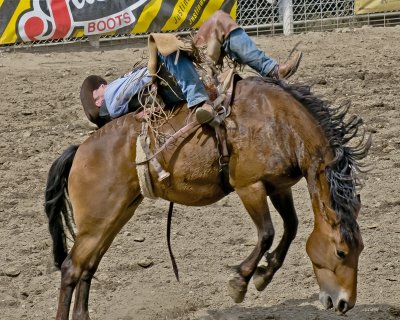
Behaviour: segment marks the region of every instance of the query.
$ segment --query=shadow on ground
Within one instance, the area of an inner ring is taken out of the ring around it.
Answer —
[[[293,320],[332,320],[336,319],[361,320],[389,320],[400,319],[400,307],[397,307],[385,304],[372,304],[368,305],[364,304],[358,305],[344,316],[338,315],[332,310],[323,310],[318,301],[318,295],[315,295],[308,299],[291,299],[277,305],[269,307],[258,307],[248,308],[235,306],[216,311],[212,310],[206,310],[199,312],[197,320]]]

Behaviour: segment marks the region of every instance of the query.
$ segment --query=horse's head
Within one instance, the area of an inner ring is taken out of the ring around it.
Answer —
[[[329,217],[337,217],[333,210],[328,208],[324,208],[324,215],[317,219],[313,230],[307,242],[306,250],[312,262],[314,271],[320,288],[319,298],[324,307],[328,309],[333,307],[338,312],[343,314],[353,308],[356,302],[357,292],[357,272],[359,256],[364,247],[359,228],[355,218],[358,213],[359,206],[354,218],[349,221],[336,221]]]

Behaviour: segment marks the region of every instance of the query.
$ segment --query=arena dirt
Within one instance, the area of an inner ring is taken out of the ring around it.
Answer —
[[[324,311],[318,301],[318,287],[305,251],[305,242],[312,228],[313,218],[304,180],[294,187],[295,202],[300,222],[298,235],[290,249],[284,265],[264,292],[257,292],[251,282],[245,302],[235,305],[227,295],[226,285],[233,266],[237,265],[249,254],[256,240],[255,228],[236,195],[231,195],[213,205],[200,208],[177,206],[174,217],[172,243],[180,271],[181,283],[175,281],[166,246],[166,226],[167,202],[145,200],[133,218],[117,237],[101,263],[92,287],[90,305],[92,319],[124,320],[177,319],[183,320],[294,319],[300,320],[341,319],[332,310]],[[52,266],[51,244],[43,208],[43,196],[47,172],[54,159],[69,145],[82,143],[95,128],[86,119],[80,104],[79,91],[83,79],[90,74],[99,74],[111,80],[128,71],[143,53],[139,48],[104,47],[99,51],[45,52],[36,53],[1,49],[0,57],[0,79],[1,84],[0,113],[0,318],[5,320],[24,319],[40,320],[55,318],[60,275]],[[348,313],[347,319],[400,319],[400,181],[400,28],[364,28],[354,30],[343,29],[338,32],[310,33],[286,37],[256,37],[255,42],[273,57],[283,60],[298,41],[304,54],[301,66],[291,81],[313,84],[313,91],[336,104],[348,100],[352,101],[350,112],[362,116],[373,138],[373,144],[366,162],[371,170],[365,177],[365,186],[361,192],[363,206],[359,220],[366,248],[360,257],[357,306]],[[273,210],[277,240],[282,232],[281,221]],[[138,264],[142,262],[151,266],[145,269]]]

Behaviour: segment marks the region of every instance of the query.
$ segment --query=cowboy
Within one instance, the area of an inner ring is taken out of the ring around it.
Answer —
[[[296,72],[302,56],[302,52],[296,52],[284,64],[279,64],[259,49],[243,29],[233,20],[229,14],[219,10],[203,23],[194,38],[194,43],[197,48],[205,48],[208,58],[215,64],[221,64],[224,56],[227,55],[239,64],[248,65],[262,76],[277,79],[287,79]],[[109,84],[99,76],[89,76],[83,83],[81,90],[81,100],[89,120],[100,126],[105,123],[108,116],[112,119],[123,115],[131,111],[130,103],[133,97],[147,84],[151,83],[152,77],[147,67],[142,67],[119,78]],[[195,68],[191,59],[184,53],[180,52],[177,58],[177,51],[167,55],[158,53],[158,63],[163,64],[168,71],[175,79],[181,90],[182,99],[186,100],[189,109],[196,109],[196,119],[200,124],[207,123],[213,126],[217,125],[219,122],[213,107],[210,105],[208,93]]]

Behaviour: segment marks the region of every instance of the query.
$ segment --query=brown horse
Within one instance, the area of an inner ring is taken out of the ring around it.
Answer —
[[[311,93],[308,87],[268,81],[255,76],[238,82],[234,93],[231,116],[226,120],[228,146],[230,151],[229,170],[229,182],[240,198],[257,228],[258,241],[252,252],[238,267],[236,276],[229,281],[230,294],[236,303],[244,299],[249,281],[253,277],[256,288],[263,291],[282,264],[289,247],[297,232],[298,222],[293,202],[291,187],[303,177],[306,179],[314,213],[314,227],[306,246],[320,289],[320,300],[326,308],[334,308],[343,314],[355,306],[356,296],[358,259],[364,247],[356,219],[361,205],[356,189],[359,185],[360,160],[365,157],[371,141],[360,138],[359,145],[348,146],[363,123],[357,116],[344,121],[348,109],[335,109]],[[75,289],[74,319],[89,319],[88,302],[91,281],[101,259],[124,224],[131,218],[143,199],[140,188],[135,160],[137,139],[142,126],[132,113],[106,124],[79,146],[70,146],[53,164],[49,173],[46,192],[46,209],[56,265],[61,268],[61,283],[57,319],[68,319],[72,295]],[[157,180],[155,171],[151,170],[154,191],[157,197],[188,206],[204,206],[215,202],[225,196],[219,177],[219,157],[213,131],[206,124],[191,134],[174,150],[165,150],[157,158],[170,175],[168,182]],[[266,255],[273,242],[274,232],[267,201],[268,196],[283,219],[285,232],[276,249]],[[68,253],[66,245],[63,220],[69,223],[65,190],[68,191],[77,233],[73,246]],[[185,107],[175,109],[175,116],[160,130],[167,134],[173,134],[191,116]],[[268,262],[267,267],[257,267],[264,254]]]

